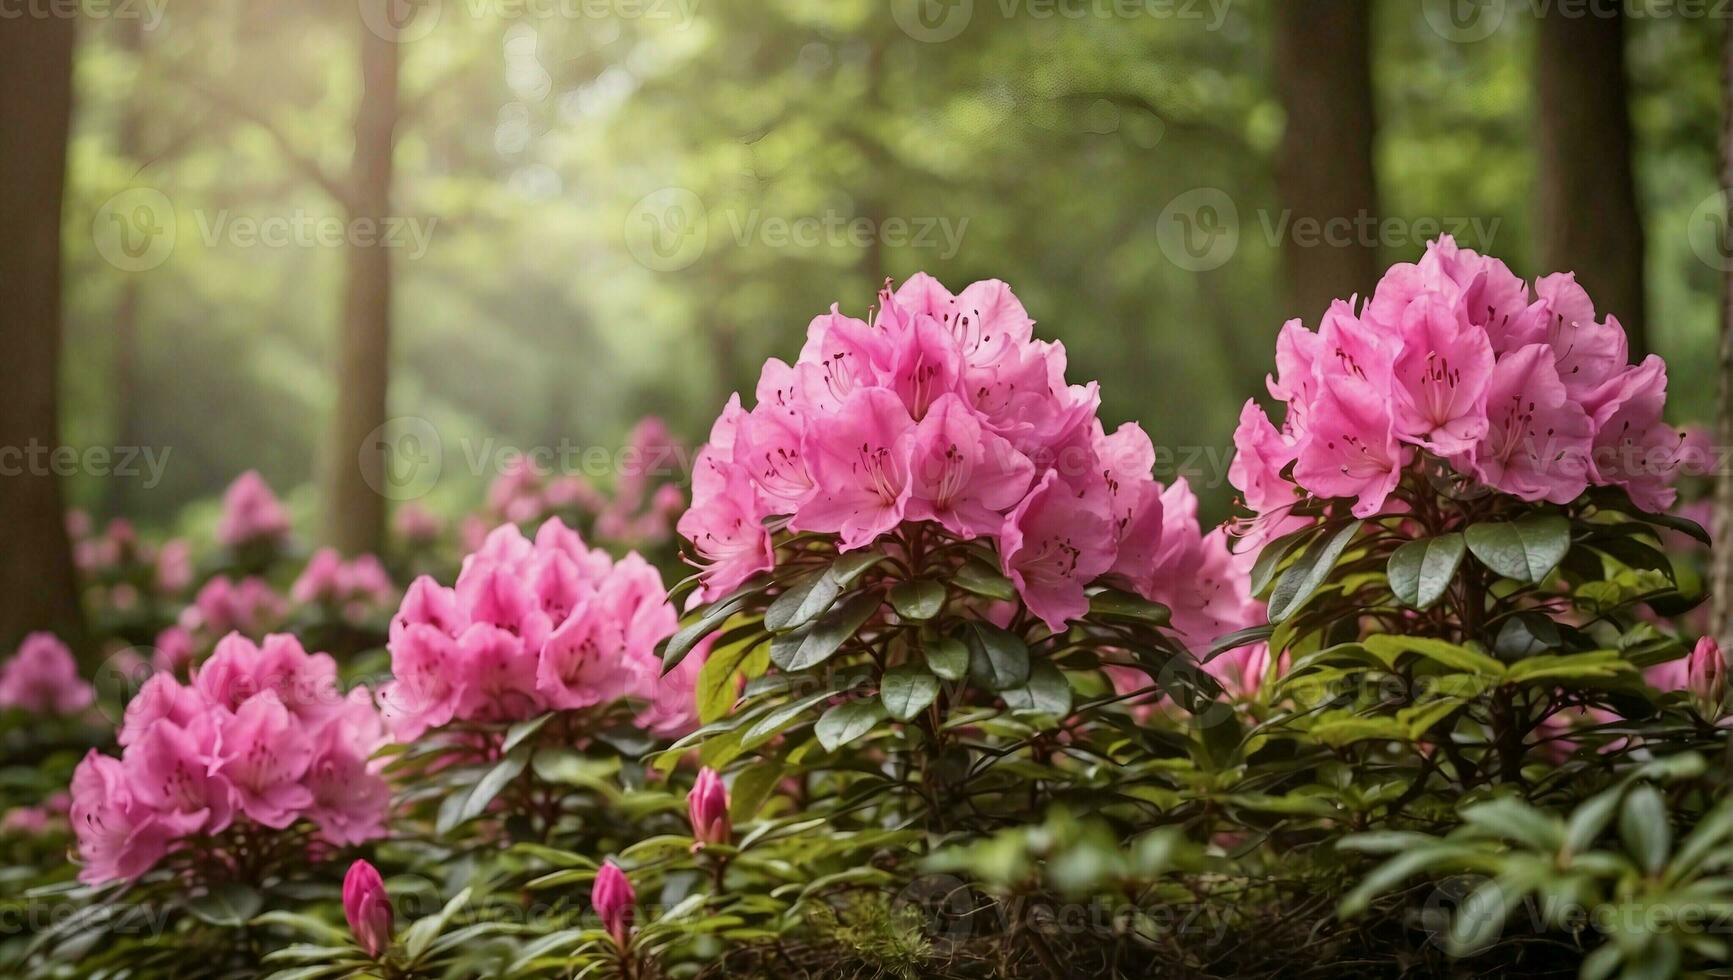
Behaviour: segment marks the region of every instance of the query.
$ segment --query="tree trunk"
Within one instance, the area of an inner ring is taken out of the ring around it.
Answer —
[[[1605,16],[1555,8],[1539,16],[1534,67],[1538,145],[1538,234],[1540,266],[1546,271],[1573,270],[1602,315],[1614,314],[1626,329],[1634,358],[1647,354],[1644,278],[1644,236],[1636,196],[1633,162],[1634,145],[1628,102],[1624,53],[1625,19],[1615,3]]]
[[[1287,118],[1276,164],[1276,181],[1287,219],[1281,247],[1289,314],[1315,320],[1335,297],[1366,296],[1379,279],[1381,264],[1374,221],[1379,214],[1373,155],[1375,127],[1370,61],[1370,5],[1368,0],[1336,0],[1326,3],[1281,2],[1274,4],[1273,64],[1276,84]]]
[[[1717,637],[1724,650],[1733,650],[1733,549],[1724,544],[1733,540],[1733,473],[1723,469],[1718,475],[1711,533],[1716,546],[1711,548],[1710,588],[1712,599],[1711,634]],[[1723,114],[1720,153],[1720,180],[1723,206],[1726,210],[1719,233],[1720,244],[1724,248],[1733,224],[1733,27],[1723,27],[1721,84],[1723,97]],[[1721,332],[1719,356],[1719,397],[1717,417],[1717,446],[1733,445],[1733,267],[1722,272]]]
[[[76,22],[68,17],[26,17],[8,22],[0,32],[0,132],[7,134],[7,147],[0,157],[0,345],[6,352],[6,392],[0,399],[0,528],[4,528],[4,544],[0,546],[0,653],[9,654],[27,631],[52,630],[79,649],[85,638],[57,468],[59,375],[61,328],[60,228],[72,97],[72,62]]]
[[[142,445],[136,421],[138,404],[137,340],[141,303],[141,282],[138,273],[127,273],[122,277],[111,326],[113,337],[113,430],[117,447],[134,447]],[[113,21],[118,46],[129,56],[135,68],[133,93],[123,108],[116,137],[117,155],[128,166],[137,166],[142,157],[139,124],[143,109],[138,92],[136,67],[140,65],[143,52],[143,20],[136,17],[120,17]],[[104,509],[108,515],[127,515],[131,506],[131,480],[111,477],[105,484]]]
[[[398,44],[365,25],[386,25],[387,18],[364,18],[360,38],[363,89],[354,127],[354,145],[346,208],[352,240],[348,243],[341,330],[337,348],[335,416],[324,469],[327,542],[346,554],[377,553],[383,542],[387,499],[373,488],[389,463],[374,431],[386,421],[391,308],[392,270],[390,252],[382,240],[390,207],[394,132],[398,109]],[[363,0],[384,5],[391,0]]]

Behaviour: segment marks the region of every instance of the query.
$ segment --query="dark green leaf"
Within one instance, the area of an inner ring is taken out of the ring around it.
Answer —
[[[1012,601],[1016,599],[1016,592],[1013,583],[998,571],[978,561],[970,560],[961,566],[952,580],[955,585],[974,594],[1003,601]]]
[[[891,716],[901,721],[911,720],[933,703],[939,691],[939,679],[919,664],[902,664],[887,671],[881,682],[880,699]]]
[[[501,752],[509,753],[520,744],[533,735],[554,716],[554,712],[548,712],[533,718],[516,723],[509,728],[501,745]]]
[[[1549,617],[1536,613],[1523,613],[1512,616],[1504,621],[1495,640],[1494,649],[1502,657],[1512,660],[1525,658],[1558,648],[1564,641],[1557,626]]]
[[[1438,537],[1407,542],[1392,552],[1387,568],[1387,574],[1392,592],[1404,604],[1417,609],[1429,608],[1447,592],[1467,548],[1463,536],[1458,533],[1449,533]]]
[[[967,674],[969,663],[969,650],[964,643],[952,637],[942,636],[925,641],[924,647],[927,666],[936,675],[945,680],[954,681],[962,679]]]
[[[1093,616],[1143,622],[1158,626],[1167,625],[1170,620],[1170,611],[1166,606],[1133,594],[1113,589],[1106,589],[1089,598],[1089,614]]]
[[[989,623],[978,622],[971,624],[966,636],[970,651],[970,674],[977,683],[991,691],[1001,691],[1020,686],[1028,681],[1030,670],[1029,649],[1023,638]]]
[[[742,609],[750,598],[763,590],[762,586],[736,593],[724,599],[706,606],[694,620],[674,634],[666,643],[661,652],[661,656],[664,674],[673,669],[707,636],[718,628],[731,616]]]
[[[1268,605],[1269,620],[1273,623],[1280,623],[1298,612],[1328,577],[1364,522],[1355,520],[1336,531],[1314,542],[1286,569],[1276,579]]]
[[[185,906],[188,912],[206,923],[218,926],[236,928],[243,926],[259,912],[263,903],[263,898],[259,892],[247,884],[236,882],[225,882],[214,885],[207,893],[188,900]]]
[[[831,708],[819,720],[814,730],[820,743],[827,751],[833,751],[864,735],[886,717],[886,709],[879,699],[870,698],[848,702]]]
[[[1564,559],[1570,548],[1570,522],[1560,515],[1534,515],[1514,521],[1470,525],[1465,534],[1468,548],[1484,565],[1500,575],[1521,582],[1540,582]]]
[[[865,592],[852,597],[817,621],[792,632],[775,637],[772,641],[770,655],[776,665],[788,671],[804,670],[825,662],[873,616],[882,602],[877,592]]]
[[[1671,829],[1666,805],[1659,791],[1647,783],[1635,787],[1626,795],[1620,813],[1618,831],[1627,851],[1645,872],[1652,875],[1658,873],[1666,864],[1671,847]]]
[[[1009,709],[1019,712],[1030,712],[1062,718],[1070,714],[1072,703],[1072,691],[1068,680],[1063,672],[1047,661],[1040,661],[1032,665],[1028,682],[1024,685],[1004,691],[1002,695]]]
[[[843,589],[827,569],[812,574],[794,583],[776,598],[766,610],[764,620],[765,629],[779,633],[799,627],[827,611]]]
[[[1250,573],[1250,588],[1252,596],[1260,596],[1273,580],[1282,561],[1309,538],[1324,529],[1319,526],[1312,526],[1282,536],[1264,545],[1254,563]]]
[[[939,614],[946,600],[946,588],[940,583],[929,578],[899,583],[890,590],[888,598],[898,615],[904,620],[918,622],[930,620]]]

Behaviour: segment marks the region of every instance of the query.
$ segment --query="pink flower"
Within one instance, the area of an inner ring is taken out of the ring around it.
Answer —
[[[356,860],[345,875],[342,892],[343,904],[346,920],[357,943],[370,958],[377,959],[390,947],[393,933],[393,909],[382,878],[376,868],[365,860]]]
[[[155,811],[159,821],[178,836],[200,831],[219,833],[231,824],[234,806],[234,792],[227,778],[215,771],[219,768],[217,723],[213,714],[201,714],[185,728],[165,718],[150,725],[143,735],[126,748],[122,761],[134,802]]]
[[[881,372],[888,369],[892,355],[885,333],[874,329],[863,321],[840,314],[833,305],[831,313],[817,317],[809,324],[807,340],[800,354],[796,369],[801,398],[812,409],[822,413],[837,412],[855,391],[878,386]]]
[[[286,537],[291,527],[288,514],[258,471],[249,470],[236,479],[225,492],[223,512],[216,531],[217,540],[225,546],[234,547],[262,541],[276,541]]]
[[[1442,456],[1467,450],[1484,435],[1487,428],[1485,396],[1495,357],[1485,330],[1470,323],[1459,306],[1441,296],[1427,295],[1408,305],[1400,322],[1401,350],[1393,364],[1394,392],[1394,417],[1398,434]]]
[[[1487,393],[1488,432],[1463,461],[1479,480],[1494,488],[1529,501],[1542,500],[1563,504],[1575,499],[1585,488],[1589,471],[1588,451],[1591,426],[1589,418],[1560,381],[1548,346],[1536,343],[1512,352],[1496,362]]]
[[[593,885],[591,899],[592,905],[603,924],[604,928],[621,950],[627,947],[632,925],[636,897],[632,885],[618,866],[609,859],[599,870]]]
[[[1704,719],[1714,722],[1721,717],[1726,691],[1727,664],[1719,646],[1714,637],[1704,636],[1698,640],[1688,660],[1686,685],[1698,712]]]
[[[427,730],[452,721],[465,692],[466,677],[459,669],[457,640],[428,623],[412,622],[399,629],[394,623],[390,646],[394,679],[381,691],[381,708],[387,724],[400,742],[409,742],[419,738]]]
[[[1624,331],[1616,319],[1609,317],[1603,322],[1596,322],[1592,302],[1571,273],[1558,273],[1536,280],[1535,290],[1543,305],[1542,314],[1545,318],[1545,339],[1556,359],[1558,376],[1566,388],[1579,397],[1593,390],[1627,367],[1628,345]]]
[[[812,423],[804,434],[802,449],[819,490],[797,511],[790,526],[794,529],[838,533],[843,551],[863,547],[901,522],[912,490],[909,469],[915,425],[898,396],[882,388],[865,388],[851,394],[834,413]]]
[[[1334,378],[1321,389],[1309,413],[1307,427],[1293,474],[1297,483],[1319,496],[1355,498],[1351,511],[1360,518],[1378,513],[1397,484],[1407,458],[1394,433],[1387,396],[1371,383],[1350,374]]]
[[[313,803],[313,795],[300,781],[312,760],[313,746],[305,729],[295,721],[281,701],[266,692],[250,697],[221,727],[221,761],[216,769],[232,783],[239,807],[249,818],[268,827],[282,829],[292,823],[300,811]]]
[[[374,770],[368,757],[386,741],[383,726],[365,687],[357,687],[348,698],[344,710],[313,739],[313,756],[304,780],[313,798],[306,814],[317,824],[324,839],[336,845],[353,845],[385,835],[384,819],[389,806],[390,787]]]
[[[37,714],[71,715],[86,709],[94,701],[94,689],[80,677],[70,650],[50,632],[36,632],[27,635],[16,653],[0,669],[0,708],[17,709]]]
[[[1069,620],[1082,616],[1089,606],[1083,587],[1111,567],[1115,559],[1114,529],[1104,489],[1077,495],[1059,479],[1057,471],[1049,471],[1007,517],[999,536],[1003,571],[1013,582],[1027,607],[1055,632],[1065,632]]]
[[[524,639],[504,629],[482,621],[470,626],[458,640],[459,667],[457,716],[467,720],[505,722],[523,720],[545,709],[546,703],[537,686],[539,643],[536,650],[526,649]]]
[[[78,879],[92,885],[113,881],[136,879],[156,863],[166,852],[175,832],[161,821],[154,810],[135,801],[121,762],[91,750],[77,767],[72,778],[70,820],[76,837],[78,854],[83,865]]]
[[[729,811],[730,802],[728,790],[717,773],[708,766],[700,770],[693,787],[687,797],[688,813],[695,844],[727,844],[732,836]]]
[[[1648,511],[1661,514],[1673,505],[1677,491],[1670,485],[1677,472],[1684,437],[1662,421],[1667,385],[1665,363],[1656,355],[1649,355],[1640,365],[1627,367],[1609,378],[1582,400],[1591,414],[1595,433],[1590,460],[1593,481],[1599,485],[1616,485],[1624,488],[1634,503]]]
[[[636,725],[663,738],[680,738],[696,729],[699,724],[696,690],[699,674],[713,647],[718,634],[712,634],[704,639],[673,669],[662,675],[658,664],[652,659],[646,664],[645,683],[650,689],[647,706],[633,719]]]
[[[291,597],[299,603],[312,603],[335,598],[339,592],[338,579],[343,564],[340,554],[333,548],[328,547],[317,550],[291,588]]]
[[[163,543],[156,555],[155,586],[158,592],[165,595],[179,595],[192,583],[193,573],[190,543],[186,539],[176,538]]]
[[[936,520],[955,535],[967,539],[998,532],[1004,514],[1025,496],[1034,474],[1034,465],[1001,436],[983,428],[977,415],[956,395],[947,393],[934,401],[915,431],[913,456],[910,462],[912,489],[905,516],[909,520]]]
[[[413,544],[425,544],[437,541],[444,532],[444,521],[436,514],[417,501],[411,501],[404,504],[396,511],[393,521],[394,530],[406,542]]]
[[[121,746],[128,747],[143,737],[159,721],[165,721],[184,728],[190,727],[213,707],[192,688],[181,685],[169,673],[157,673],[150,676],[126,705],[122,725],[116,739]]]

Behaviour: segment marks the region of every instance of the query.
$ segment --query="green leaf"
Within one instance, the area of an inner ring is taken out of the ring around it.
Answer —
[[[743,750],[750,750],[779,734],[797,718],[815,705],[834,696],[836,692],[826,690],[779,706],[749,727],[741,736],[740,743]]]
[[[1519,800],[1507,796],[1465,807],[1460,812],[1463,820],[1477,829],[1496,837],[1513,839],[1539,851],[1551,853],[1561,847],[1565,839],[1565,827],[1558,817]]]
[[[1635,673],[1637,669],[1616,650],[1602,650],[1566,655],[1545,655],[1527,658],[1512,664],[1508,669],[1506,680],[1511,683],[1529,683],[1539,680],[1591,680],[1611,678],[1624,673]]]
[[[996,692],[1020,686],[1027,682],[1030,674],[1029,648],[1022,637],[988,623],[974,622],[965,635],[970,651],[970,675],[981,686]]]
[[[1592,846],[1610,822],[1621,800],[1623,787],[1615,787],[1597,794],[1577,806],[1567,821],[1564,840],[1564,849],[1571,854],[1583,852]]]
[[[1268,605],[1269,621],[1279,624],[1299,611],[1328,577],[1362,525],[1362,521],[1356,519],[1335,532],[1312,543],[1295,561],[1276,578]]]
[[[846,588],[853,584],[861,575],[885,559],[882,553],[871,551],[857,551],[839,556],[833,563],[828,572],[841,587]]]
[[[901,721],[910,721],[933,703],[939,691],[939,679],[922,666],[915,664],[904,664],[892,668],[886,672],[881,682],[880,699],[891,716]]]
[[[770,658],[779,667],[788,671],[804,670],[825,662],[872,617],[882,604],[877,592],[865,592],[852,597],[817,621],[792,632],[775,637],[771,643]]]
[[[886,717],[886,709],[878,698],[851,701],[831,708],[818,721],[815,732],[820,743],[827,751],[833,751],[864,735]]]
[[[701,667],[696,686],[696,700],[701,723],[708,724],[726,716],[733,707],[738,694],[737,677],[743,673],[749,677],[762,673],[769,664],[768,648],[763,642],[763,635],[759,634],[716,649]]]
[[[413,923],[405,935],[403,942],[405,951],[411,962],[419,959],[453,916],[467,904],[471,895],[471,888],[465,888],[457,894],[438,912],[422,918]]]
[[[940,583],[931,579],[918,579],[899,583],[890,590],[888,598],[893,608],[902,619],[914,622],[922,622],[933,619],[943,608],[947,595],[945,587]]]
[[[1049,662],[1044,660],[1032,664],[1028,681],[1025,685],[1004,691],[1002,695],[1008,707],[1015,712],[1031,712],[1062,719],[1070,714],[1072,705],[1072,690],[1068,680],[1062,671]]]
[[[477,783],[466,791],[460,789],[453,795],[461,798],[462,803],[453,803],[450,798],[441,806],[436,823],[437,832],[443,834],[464,823],[481,815],[504,788],[524,771],[531,754],[530,746],[518,746],[487,771]]]
[[[1500,679],[1505,673],[1505,666],[1496,659],[1472,649],[1432,638],[1379,634],[1367,638],[1362,645],[1374,654],[1391,658],[1404,653],[1413,653],[1452,669]]]
[[[931,671],[943,680],[952,681],[961,680],[968,671],[970,655],[968,648],[963,642],[948,636],[943,636],[924,641],[925,662]]]
[[[1519,613],[1508,618],[1504,621],[1494,642],[1494,649],[1500,656],[1510,660],[1531,657],[1562,645],[1563,638],[1556,624],[1547,616],[1536,613]]]
[[[1666,528],[1685,534],[1706,546],[1713,546],[1710,534],[1699,524],[1687,518],[1671,514],[1661,514],[1639,513],[1640,519],[1647,523]]]
[[[801,626],[827,611],[843,589],[827,569],[812,574],[792,584],[774,600],[766,610],[764,618],[765,628],[773,632],[784,632]]]
[[[762,591],[764,587],[760,586],[735,593],[728,597],[705,607],[694,620],[674,634],[666,643],[661,652],[663,672],[667,673],[680,663],[703,639],[718,628],[731,616],[742,609],[750,598]]]
[[[1170,621],[1170,610],[1163,604],[1149,600],[1137,595],[1114,589],[1106,589],[1089,597],[1089,615],[1098,617],[1142,622],[1158,626],[1167,625]]]
[[[1666,864],[1671,847],[1671,829],[1666,804],[1659,791],[1645,783],[1634,788],[1627,794],[1620,812],[1618,831],[1626,849],[1644,871],[1652,875],[1658,873]]]
[[[1524,893],[1512,882],[1502,877],[1484,881],[1461,902],[1451,923],[1448,939],[1449,951],[1456,956],[1472,956],[1490,947],[1501,934],[1508,915]]]
[[[1501,576],[1521,582],[1540,582],[1563,560],[1571,545],[1569,520],[1559,515],[1536,515],[1509,522],[1473,524],[1465,532],[1467,546],[1480,562]]]
[[[516,723],[509,728],[501,745],[501,752],[509,753],[520,744],[532,736],[554,716],[554,712],[547,712],[539,716]]]
[[[1450,533],[1438,537],[1407,542],[1393,552],[1387,565],[1387,574],[1392,593],[1404,604],[1417,609],[1425,609],[1437,602],[1447,591],[1457,571],[1466,549],[1465,539],[1458,533]]]
[[[1250,575],[1250,588],[1252,596],[1261,596],[1274,577],[1284,559],[1309,538],[1323,529],[1315,525],[1281,536],[1263,546],[1254,562]]]
[[[1003,601],[1012,601],[1017,598],[1014,584],[997,570],[975,560],[969,560],[960,567],[952,580],[953,584],[973,594]]]
[[[754,764],[739,772],[734,778],[729,788],[730,817],[736,823],[742,823],[753,818],[780,780],[784,772],[782,761],[772,760]]]
[[[213,886],[209,891],[186,902],[185,907],[194,916],[211,925],[234,928],[241,927],[258,914],[263,904],[263,896],[249,885],[238,882],[224,882]]]

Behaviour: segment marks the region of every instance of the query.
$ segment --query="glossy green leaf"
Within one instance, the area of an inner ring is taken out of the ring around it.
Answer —
[[[939,679],[920,664],[905,664],[890,668],[881,680],[880,698],[890,716],[901,721],[910,721],[934,702],[939,691]]]
[[[1070,714],[1073,698],[1071,686],[1064,673],[1045,660],[1032,664],[1027,684],[1003,691],[1002,696],[1010,709],[1019,712],[1030,712],[1062,718]]]
[[[941,636],[924,641],[925,660],[928,667],[932,672],[943,680],[952,681],[961,680],[968,672],[970,657],[969,648],[961,641],[949,636]]]
[[[1268,604],[1268,615],[1271,623],[1280,623],[1297,613],[1325,581],[1359,530],[1363,522],[1355,520],[1334,532],[1315,541],[1288,567],[1276,578]]]
[[[847,702],[831,708],[819,720],[814,730],[820,743],[827,751],[833,751],[864,735],[888,716],[885,707],[879,699],[869,698]]]
[[[775,637],[771,643],[770,658],[777,666],[789,671],[805,670],[825,662],[869,620],[882,604],[877,592],[867,592],[853,596],[818,620],[792,632]]]
[[[1149,600],[1137,595],[1114,589],[1106,589],[1089,597],[1089,614],[1094,617],[1136,621],[1158,626],[1168,625],[1171,611],[1163,604]]]
[[[888,597],[893,608],[904,621],[921,622],[930,620],[937,616],[943,608],[947,595],[945,587],[933,579],[919,579],[900,583],[890,590]]]
[[[1480,562],[1498,574],[1517,581],[1530,583],[1542,581],[1564,558],[1570,547],[1570,522],[1560,515],[1535,515],[1508,522],[1473,524],[1465,532],[1466,545]]]
[[[1407,542],[1393,552],[1386,568],[1391,590],[1398,600],[1413,608],[1426,609],[1438,601],[1447,591],[1455,576],[1466,549],[1465,539],[1458,532]]]
[[[953,584],[973,594],[1003,601],[1012,601],[1016,599],[1016,592],[1013,582],[998,571],[976,560],[969,560],[960,567],[952,580]]]
[[[970,675],[975,682],[992,691],[1001,691],[1020,686],[1028,680],[1030,672],[1029,648],[1022,637],[988,623],[977,622],[971,624],[965,635],[970,651]]]

